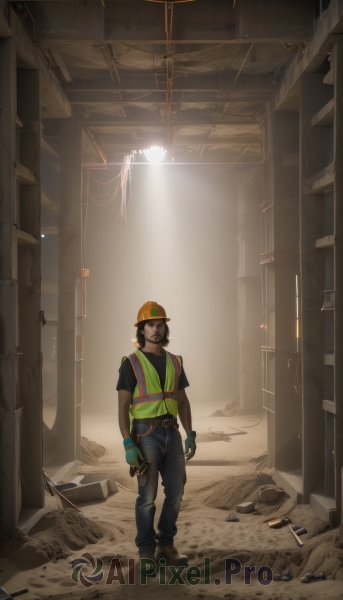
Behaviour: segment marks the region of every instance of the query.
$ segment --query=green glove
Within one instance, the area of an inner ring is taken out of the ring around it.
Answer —
[[[144,461],[144,458],[141,453],[138,447],[133,442],[132,438],[125,438],[123,442],[125,450],[126,461],[131,467],[139,469],[140,467],[140,463]]]
[[[196,437],[196,433],[195,431],[191,431],[187,433],[187,437],[185,441],[185,446],[186,460],[190,460],[194,455],[196,450],[196,443],[195,441]]]

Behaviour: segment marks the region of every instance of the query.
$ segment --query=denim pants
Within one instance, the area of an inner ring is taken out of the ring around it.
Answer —
[[[167,427],[163,427],[158,424],[150,425],[140,422],[135,422],[133,428],[133,440],[140,449],[145,460],[151,462],[145,474],[137,477],[138,483],[138,496],[136,502],[136,515],[137,535],[135,540],[139,553],[154,553],[157,543],[162,546],[168,546],[173,544],[173,539],[177,532],[176,523],[180,509],[186,480],[185,459],[180,431],[175,418],[173,424]],[[157,535],[154,527],[154,519],[156,510],[155,501],[157,493],[159,473],[161,474],[165,497],[157,526]]]

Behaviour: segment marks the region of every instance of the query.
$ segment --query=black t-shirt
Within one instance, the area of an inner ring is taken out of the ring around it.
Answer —
[[[119,370],[119,376],[116,388],[118,390],[125,390],[131,393],[133,393],[137,383],[136,377],[130,361],[127,358],[122,364]],[[144,352],[144,356],[149,360],[158,373],[162,390],[164,390],[166,371],[166,355],[165,351],[162,355],[156,356],[156,354]],[[190,386],[182,365],[179,382],[178,391]],[[182,364],[182,357],[181,362]]]

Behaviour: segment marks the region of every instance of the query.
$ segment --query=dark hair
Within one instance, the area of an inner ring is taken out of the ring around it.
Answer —
[[[144,320],[139,323],[136,330],[136,340],[137,340],[136,344],[138,348],[144,347],[145,343],[145,339],[143,331],[145,324],[149,322],[149,320]],[[165,323],[165,332],[164,336],[162,340],[162,346],[164,347],[168,346],[169,342],[169,328],[165,320],[166,319],[163,319]]]

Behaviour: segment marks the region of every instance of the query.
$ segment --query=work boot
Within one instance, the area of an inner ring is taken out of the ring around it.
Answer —
[[[180,554],[177,550],[174,545],[167,546],[163,546],[157,545],[155,556],[155,560],[157,563],[160,558],[165,558],[168,565],[177,566],[188,566],[188,558],[186,555]]]
[[[139,567],[141,570],[141,559],[148,559],[153,560],[156,566],[156,560],[155,556],[153,552],[149,552],[151,553],[143,553],[139,554]],[[151,573],[147,573],[147,576],[150,577],[155,577],[156,575],[156,569],[157,571],[156,567],[155,570],[152,570]]]

